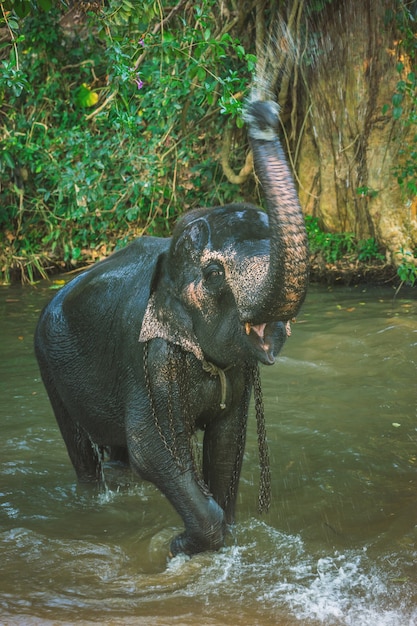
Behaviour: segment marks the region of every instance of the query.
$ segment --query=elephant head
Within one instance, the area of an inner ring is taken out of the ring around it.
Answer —
[[[198,209],[185,214],[176,225],[168,252],[160,256],[151,287],[151,294],[141,331],[141,342],[155,337],[161,337],[194,353],[200,360],[207,359],[221,367],[243,360],[254,359],[270,365],[283,342],[283,325],[296,315],[305,297],[308,278],[308,248],[303,216],[291,174],[278,137],[279,118],[277,104],[258,101],[249,104],[245,113],[254,160],[255,172],[260,182],[266,202],[267,213],[249,204],[239,203],[219,207]]]

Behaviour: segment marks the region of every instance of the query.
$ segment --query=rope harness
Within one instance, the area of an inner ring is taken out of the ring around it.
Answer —
[[[203,370],[209,373],[213,376],[219,376],[220,383],[221,389],[221,394],[220,407],[223,411],[226,407],[227,382],[225,372],[229,370],[233,366],[229,366],[224,369],[218,367],[212,363],[205,360],[203,360],[202,367],[203,365]]]
[[[193,472],[196,480],[205,495],[211,495],[202,475],[202,467],[200,450],[195,430],[195,416],[191,413],[186,376],[186,355],[182,349],[173,344],[169,344],[169,374],[170,388],[168,394],[168,404],[166,408],[168,429],[164,432],[161,425],[156,408],[156,400],[153,393],[150,380],[148,358],[148,342],[145,342],[143,353],[145,380],[151,407],[153,420],[159,436],[165,447],[183,473],[187,470],[183,455],[178,447],[178,434],[176,429],[173,402],[175,394],[174,386],[176,386],[181,409],[181,423],[184,427],[193,466]],[[259,365],[245,366],[245,385],[253,385],[255,405],[260,473],[260,479],[258,497],[258,511],[262,513],[268,511],[271,503],[271,482],[270,463],[266,433],[265,419]],[[226,501],[232,499],[236,494],[244,451],[249,395],[248,400],[241,408],[239,432],[236,433],[238,440],[238,451],[228,495]],[[226,373],[232,366],[223,369],[205,360],[202,364],[203,370],[213,376],[218,376],[220,384],[220,407],[223,411],[226,407],[227,385]]]

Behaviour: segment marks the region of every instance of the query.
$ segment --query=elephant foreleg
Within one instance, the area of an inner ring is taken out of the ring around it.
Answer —
[[[227,524],[233,524],[238,485],[241,469],[245,444],[247,416],[244,411],[239,411],[232,415],[225,415],[207,426],[205,431],[203,453],[203,471],[204,479],[214,498],[224,511]]]
[[[170,550],[173,556],[181,552],[192,554],[207,550],[219,550],[224,544],[226,526],[224,512],[212,497],[203,493],[190,471],[187,476],[183,476],[173,487],[173,497],[169,494],[170,489],[165,489],[165,493],[183,519],[186,531],[172,540]]]
[[[132,468],[145,479],[153,483],[169,500],[183,520],[186,530],[172,541],[170,551],[173,556],[181,552],[191,555],[206,550],[217,550],[223,546],[226,526],[224,512],[195,474],[193,460],[185,432],[178,432],[174,451],[165,437],[151,420],[144,420],[140,426],[136,422],[131,431],[134,435],[129,438],[129,455]]]

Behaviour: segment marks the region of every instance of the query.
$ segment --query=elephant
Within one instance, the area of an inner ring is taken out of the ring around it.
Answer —
[[[234,520],[238,484],[241,471],[250,398],[257,364],[272,365],[286,339],[288,322],[296,316],[304,300],[308,283],[308,247],[304,220],[296,189],[279,137],[279,107],[273,100],[252,99],[246,106],[244,115],[257,178],[263,191],[266,211],[246,202],[186,211],[178,220],[170,238],[142,236],[76,276],[58,292],[41,313],[35,333],[35,351],[43,381],[79,483],[100,483],[103,479],[103,451],[113,460],[126,462],[139,477],[154,484],[168,499],[184,522],[184,530],[170,542],[170,555],[190,555],[223,547],[227,530]],[[197,431],[204,431],[201,458],[198,464],[191,442]]]

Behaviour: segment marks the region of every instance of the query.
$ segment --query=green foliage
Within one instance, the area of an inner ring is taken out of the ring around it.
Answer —
[[[400,120],[405,128],[409,129],[406,142],[404,142],[399,154],[399,163],[395,170],[397,181],[407,196],[414,197],[417,193],[417,76],[415,72],[408,72],[405,78],[401,78],[398,82],[396,92],[393,96],[392,101],[392,112],[394,119]],[[401,76],[404,72],[404,63],[398,63],[398,71]]]
[[[400,149],[398,157],[398,163],[394,169],[394,175],[403,192],[405,197],[412,199],[417,196],[417,74],[415,70],[417,59],[417,40],[415,30],[415,16],[407,5],[401,3],[400,10],[393,12],[387,12],[387,21],[395,21],[401,36],[399,43],[399,60],[397,64],[397,70],[399,77],[390,105],[383,106],[383,114],[391,112],[394,120],[402,127],[405,138]],[[397,268],[397,274],[403,284],[414,286],[417,280],[417,273],[416,250],[414,254],[401,248],[397,254],[401,257],[401,261]]]
[[[356,246],[357,252],[357,257],[359,261],[364,262],[369,262],[377,260],[382,261],[385,259],[385,255],[380,252],[380,247],[374,238],[369,238],[367,239],[358,241]]]
[[[381,252],[377,243],[374,238],[357,241],[353,233],[331,233],[323,231],[320,226],[319,219],[311,216],[306,216],[306,226],[310,249],[312,253],[320,253],[326,263],[335,263],[346,257],[363,262],[380,261],[384,260],[384,256]]]
[[[247,53],[238,39],[229,34],[230,25],[217,14],[217,2],[207,0],[188,10],[187,19],[180,12],[162,28],[161,6],[153,2],[138,3],[110,0],[101,14],[89,14],[81,31],[61,31],[59,3],[26,2],[22,0],[17,11],[6,18],[14,37],[0,75],[0,174],[5,183],[0,189],[0,272],[6,282],[15,268],[30,280],[48,264],[67,266],[90,262],[142,233],[165,235],[170,233],[174,221],[182,211],[198,204],[219,204],[236,198],[236,188],[225,181],[219,163],[214,158],[227,116],[240,125],[241,102],[254,67],[255,57]],[[49,11],[32,10],[39,6]]]
[[[397,254],[401,255],[401,261],[397,268],[397,273],[402,283],[409,285],[414,286],[417,281],[417,250],[414,251],[414,254],[401,248],[400,252]]]
[[[326,262],[333,263],[340,259],[346,254],[351,253],[353,249],[353,242],[354,238],[353,234],[336,233],[336,234],[324,232],[320,227],[318,218],[306,216],[306,225],[310,249],[312,253],[319,252],[322,254]]]
[[[217,104],[221,112],[234,116],[240,116],[242,95],[247,89],[249,79],[255,65],[255,55],[247,54],[238,39],[231,37],[226,28],[217,27],[213,12],[218,2],[208,0],[193,7],[193,20],[189,22],[180,20],[175,28],[149,32],[142,37],[141,29],[155,9],[155,2],[143,2],[139,9],[124,0],[117,12],[109,10],[98,26],[106,44],[105,49],[109,67],[113,68],[108,80],[124,90],[124,107],[132,102],[133,96],[130,90],[125,90],[123,85],[136,83],[139,89],[146,88],[140,96],[145,122],[170,124],[178,119],[178,113],[182,112],[181,123],[189,125],[207,113],[207,108]],[[132,38],[135,28],[126,34],[125,24],[120,25],[121,17],[127,14],[130,5],[130,24],[137,23],[136,38]],[[110,28],[113,36],[109,39],[107,33]]]
[[[217,0],[204,0],[196,4],[124,0],[90,3],[102,8],[97,14],[91,11],[77,24],[61,27],[68,8],[62,0],[6,0],[1,19],[11,36],[2,45],[0,67],[0,275],[7,282],[15,269],[31,280],[49,266],[67,267],[91,262],[142,233],[167,236],[180,212],[201,204],[212,205],[239,200],[238,191],[225,178],[218,158],[226,124],[232,125],[237,140],[231,164],[243,164],[246,149],[245,136],[240,130],[242,102],[246,94],[257,59],[236,34],[236,14],[221,12]],[[311,250],[321,250],[328,263],[350,254],[365,261],[381,257],[376,241],[357,242],[352,234],[332,234],[321,231],[314,219],[308,223]],[[404,103],[415,97],[415,77],[409,73],[400,83],[390,107],[400,122],[415,123]],[[404,150],[397,179],[410,194],[416,179],[415,138]],[[320,12],[328,0],[317,0],[310,8]],[[362,187],[357,193],[373,196],[377,191]],[[415,39],[408,35],[403,38],[411,44]]]
[[[394,174],[406,197],[413,197],[417,195],[417,73],[412,70],[416,67],[417,55],[417,39],[415,33],[415,19],[411,9],[401,3],[400,10],[393,12],[387,12],[387,21],[394,21],[401,35],[399,43],[399,60],[397,64],[397,70],[399,77],[394,94],[391,99],[391,103],[383,106],[383,114],[391,112],[393,119],[401,125],[405,132],[405,139],[399,153],[398,165],[394,168]]]
[[[374,198],[378,195],[378,191],[371,188],[367,186],[361,186],[363,187],[358,187],[356,191],[359,196],[366,196],[370,198]]]

